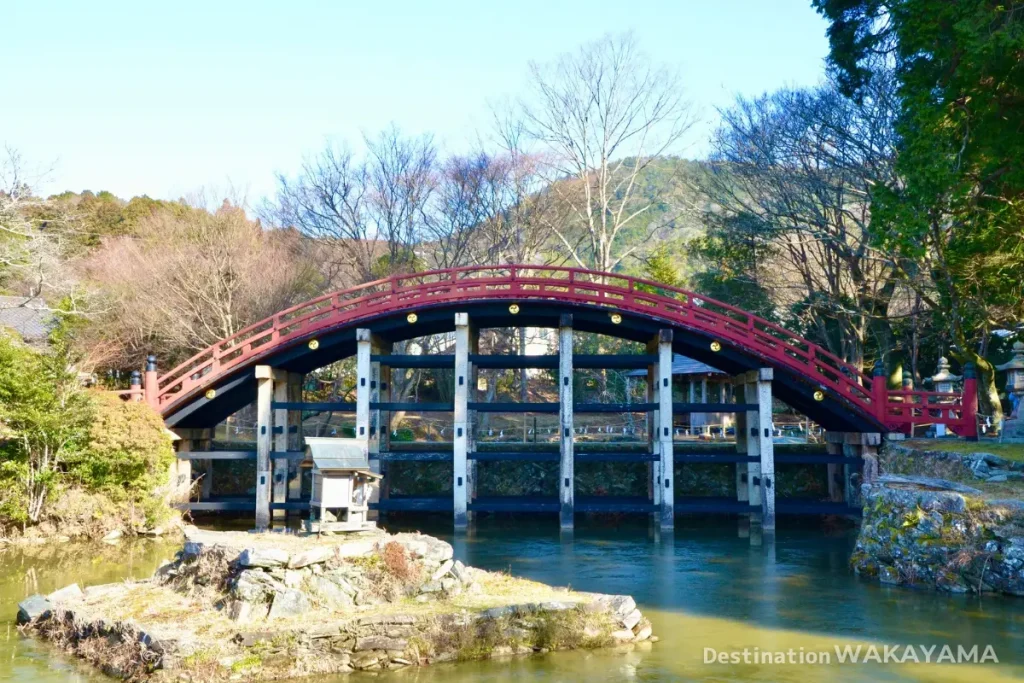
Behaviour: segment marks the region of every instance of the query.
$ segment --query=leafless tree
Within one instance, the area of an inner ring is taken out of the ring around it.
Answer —
[[[34,195],[32,186],[40,174],[29,174],[23,156],[16,150],[6,146],[0,158],[0,288],[13,292],[15,305],[47,310],[60,303],[67,312],[82,313],[87,307],[88,298],[73,270],[67,267],[67,261],[74,256],[73,249],[74,221],[64,210]]]
[[[427,210],[434,188],[435,149],[431,136],[406,138],[394,126],[372,138],[365,138],[366,154],[358,158],[350,149],[331,145],[305,162],[296,178],[279,175],[276,202],[264,208],[264,214],[276,224],[295,227],[311,239],[306,245],[315,251],[316,261],[326,264],[326,276],[332,284],[352,284],[399,272],[414,270],[416,248],[424,234]]]
[[[299,236],[292,231],[263,229],[259,223],[248,219],[243,210],[226,203],[214,213],[194,208],[179,212],[163,211],[140,223],[136,236],[108,239],[81,267],[90,280],[102,289],[112,311],[92,326],[89,342],[97,348],[106,348],[111,356],[107,362],[138,362],[147,351],[157,351],[164,363],[173,363],[220,340],[277,311],[307,299],[319,291],[319,279],[309,263],[298,257]]]
[[[893,84],[880,79],[860,104],[844,98],[832,84],[809,90],[788,89],[753,99],[739,98],[734,106],[721,112],[722,124],[712,140],[711,171],[704,180],[704,188],[714,205],[706,220],[730,238],[762,246],[768,260],[751,266],[760,272],[745,273],[770,291],[777,306],[798,312],[800,323],[841,357],[855,364],[863,364],[865,344],[870,334],[890,335],[887,313],[896,288],[892,261],[872,245],[869,232],[870,214],[868,197],[871,185],[893,182],[895,101]],[[892,348],[888,340],[882,340],[881,348]]]
[[[521,103],[520,110],[526,134],[541,145],[549,187],[568,208],[571,220],[550,221],[547,226],[576,265],[609,272],[645,242],[641,238],[624,247],[621,240],[624,229],[640,226],[657,201],[644,195],[640,180],[653,159],[672,150],[692,124],[691,105],[684,99],[678,75],[672,69],[652,64],[631,35],[620,36],[608,36],[546,65],[530,64],[532,96]],[[643,228],[651,234],[661,226],[648,224]]]

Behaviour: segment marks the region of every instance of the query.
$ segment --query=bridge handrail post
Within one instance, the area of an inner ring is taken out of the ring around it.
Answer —
[[[155,409],[158,409],[158,396],[159,392],[157,366],[157,360],[155,355],[149,354],[146,360],[144,380],[144,396],[146,403]]]
[[[131,374],[130,385],[130,391],[132,392],[129,397],[129,400],[137,402],[143,400],[142,378],[141,374],[138,370],[134,370]]]
[[[969,362],[964,365],[963,374],[964,380],[961,404],[962,435],[966,440],[977,441],[978,437],[978,425],[977,421],[978,407],[978,383],[976,366],[973,362]]]
[[[878,420],[884,424],[887,414],[888,392],[886,377],[886,369],[883,361],[879,358],[873,367],[871,383],[871,393],[874,412]]]

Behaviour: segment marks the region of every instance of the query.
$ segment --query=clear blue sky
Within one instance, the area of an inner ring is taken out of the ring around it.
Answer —
[[[408,133],[433,132],[444,147],[458,150],[488,123],[488,102],[522,93],[529,60],[545,61],[608,32],[634,31],[643,49],[656,60],[680,66],[688,95],[701,110],[702,122],[693,131],[685,155],[700,157],[715,117],[714,107],[727,104],[736,93],[752,95],[784,85],[808,85],[820,81],[827,47],[824,22],[805,0],[516,0],[512,2],[393,0],[360,2],[289,0],[143,2],[8,0],[1,14],[4,25],[0,62],[6,66],[0,93],[0,143],[15,147],[34,167],[53,167],[40,191],[107,189],[124,198],[139,194],[173,199],[203,186],[243,188],[251,201],[273,191],[275,171],[290,172],[328,140],[352,140],[394,122]]]

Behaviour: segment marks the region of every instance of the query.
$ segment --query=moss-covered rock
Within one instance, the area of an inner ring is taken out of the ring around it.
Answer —
[[[953,490],[939,490],[905,481],[883,482],[865,488],[865,508],[860,533],[850,560],[853,570],[858,574],[884,583],[929,588],[952,593],[990,592],[1024,596],[1024,504],[1019,501],[989,501]]]

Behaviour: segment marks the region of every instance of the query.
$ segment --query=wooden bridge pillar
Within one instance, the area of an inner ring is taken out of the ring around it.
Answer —
[[[289,444],[296,440],[301,444],[301,412],[278,408],[273,411],[273,474],[272,497],[273,503],[286,503],[296,490],[301,491],[301,479],[296,478],[294,485],[292,475],[297,473],[297,463],[293,464],[288,456]],[[296,373],[283,373],[279,371],[272,374],[275,380],[273,384],[273,400],[278,403],[301,402],[302,381],[303,375]],[[278,522],[287,518],[287,511],[283,509],[272,510],[272,518]],[[295,439],[290,436],[294,431],[297,435]]]
[[[747,411],[737,411],[734,417],[734,423],[736,442],[736,453],[749,456],[748,443]],[[750,497],[749,472],[750,468],[748,462],[738,462],[736,466],[736,496],[739,503],[749,503]],[[732,379],[733,385],[733,398],[735,403],[746,403],[745,382],[742,375]]]
[[[861,484],[873,484],[878,474],[878,451],[882,437],[881,433],[842,432],[826,431],[824,436],[829,455],[841,455],[847,458],[856,458],[861,460],[860,464],[846,462],[841,465],[842,474],[841,481],[833,483],[832,477],[839,472],[839,466],[829,465],[830,479],[830,499],[837,502],[841,499],[849,506],[856,506],[860,498],[854,484],[853,476],[859,469],[861,476]]]
[[[389,483],[386,476],[388,464],[381,458],[381,454],[390,451],[391,414],[389,410],[370,410],[370,437],[368,449],[368,457],[371,463],[376,463],[376,471],[384,476],[374,495],[379,500],[389,498]],[[378,361],[371,361],[371,384],[370,388],[371,402],[390,403],[392,394],[391,367]],[[386,356],[392,355],[393,347],[391,343],[379,342],[375,348],[375,353]],[[378,519],[383,519],[387,513],[378,513]]]
[[[171,499],[175,502],[187,503],[191,495],[193,483],[193,462],[190,457],[176,458],[171,471]],[[195,451],[209,451],[213,429],[179,429],[174,430],[179,439],[175,443],[176,453],[186,454]],[[204,464],[204,475],[200,485],[202,493],[201,498],[208,499],[212,490],[212,459],[203,461],[196,461],[197,465]]]
[[[762,510],[762,527],[765,532],[774,533],[775,527],[775,494],[776,486],[774,470],[774,449],[772,415],[772,388],[773,372],[772,368],[762,368],[757,371],[756,391],[758,407],[758,433],[760,464],[760,487]]]
[[[302,470],[300,466],[301,458],[288,458],[288,480],[286,490],[286,499],[294,501],[302,498]],[[304,442],[302,410],[289,410],[287,414],[285,424],[289,434],[295,433],[294,443],[296,451],[304,451]],[[298,403],[303,402],[303,387],[305,379],[304,375],[300,373],[289,373],[288,380],[287,401]]]
[[[648,489],[651,502],[656,506],[660,507],[662,499],[661,481],[662,475],[662,465],[660,457],[660,441],[659,436],[661,429],[659,413],[660,404],[658,387],[660,383],[660,364],[657,360],[647,367],[646,382],[646,403],[655,405],[654,409],[648,411],[646,416],[648,451],[657,457],[650,463],[648,468],[649,482]],[[646,351],[648,355],[658,357],[659,352],[658,337],[654,337],[647,345]]]
[[[673,431],[672,352],[673,333],[671,329],[660,330],[657,341],[658,351],[657,379],[658,413],[658,434],[660,473],[660,479],[657,483],[660,491],[660,523],[662,530],[674,529],[674,454]]]
[[[379,386],[380,364],[372,362],[372,355],[381,353],[387,345],[381,338],[370,330],[365,328],[357,328],[356,333],[357,348],[356,359],[356,412],[355,437],[368,451],[368,463],[372,472],[382,474],[382,468],[379,454],[379,440],[373,438],[380,424],[379,409],[371,408],[371,403],[379,400]],[[370,504],[379,502],[380,492],[379,487],[371,487]],[[376,518],[376,513],[372,513],[370,519]]]
[[[473,422],[469,407],[469,397],[475,394],[475,374],[469,357],[471,353],[477,353],[478,335],[475,329],[471,326],[468,313],[455,313],[455,356],[453,438],[453,516],[456,529],[465,529],[470,519],[468,506],[474,490],[474,474],[471,470],[468,457],[472,445],[475,441],[472,434]]]
[[[761,506],[761,441],[759,437],[760,416],[758,407],[737,414],[737,444],[743,446],[746,454],[751,459],[746,464],[745,477],[739,477],[745,490],[745,496],[738,495],[738,500],[746,501],[750,506]],[[750,371],[737,377],[737,388],[743,390],[734,392],[744,403],[757,406],[758,402],[758,371]],[[751,512],[751,522],[759,524],[763,520],[760,512]],[[740,437],[742,426],[742,440]]]
[[[559,397],[559,423],[560,463],[559,476],[560,528],[565,531],[574,527],[574,417],[573,394],[573,324],[572,315],[563,313],[560,317],[558,350],[559,356],[559,373],[558,377]]]
[[[257,392],[256,409],[257,415],[256,454],[256,499],[255,522],[256,529],[260,531],[269,529],[271,518],[272,481],[271,460],[273,437],[273,419],[271,405],[274,394],[275,375],[282,381],[286,380],[283,374],[267,365],[257,365],[254,370],[257,383]]]

